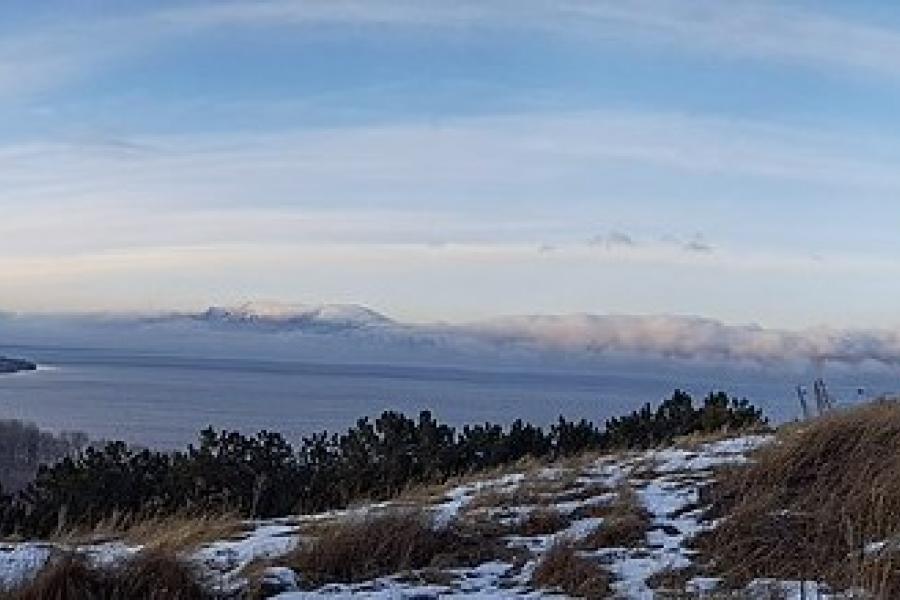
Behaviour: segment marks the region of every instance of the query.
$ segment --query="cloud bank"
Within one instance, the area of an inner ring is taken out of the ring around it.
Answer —
[[[581,369],[603,364],[650,364],[707,367],[762,368],[786,371],[821,368],[892,370],[900,366],[900,331],[816,329],[794,331],[764,328],[756,325],[729,325],[713,319],[680,316],[564,315],[511,316],[466,324],[414,324],[398,322],[369,308],[356,305],[306,305],[246,304],[234,307],[212,307],[204,311],[169,313],[139,316],[127,315],[36,316],[8,314],[0,317],[0,344],[7,346],[27,344],[139,349],[164,353],[184,353],[195,355],[264,357],[269,359],[455,365],[561,369]]]
[[[868,363],[892,367],[900,366],[900,332],[889,330],[846,330],[822,328],[794,331],[764,328],[757,325],[729,325],[716,320],[696,317],[663,316],[569,315],[565,316],[535,316],[503,318],[475,326],[477,331],[500,344],[526,345],[588,356],[626,355],[708,362],[737,362],[776,366],[782,364],[824,364],[862,365]]]

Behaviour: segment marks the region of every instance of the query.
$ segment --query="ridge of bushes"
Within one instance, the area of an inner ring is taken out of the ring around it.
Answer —
[[[343,434],[318,433],[302,439],[296,448],[279,433],[263,431],[251,436],[208,428],[200,433],[198,444],[174,453],[133,448],[120,441],[86,449],[51,466],[41,467],[34,481],[19,493],[0,496],[0,534],[38,537],[77,527],[90,527],[118,515],[157,518],[170,515],[204,515],[229,513],[246,517],[263,518],[341,508],[356,500],[378,500],[393,497],[411,485],[441,483],[452,477],[497,466],[529,456],[553,459],[585,451],[654,447],[684,435],[759,427],[768,423],[758,408],[720,392],[712,393],[696,408],[690,395],[678,390],[654,411],[649,404],[625,417],[609,419],[602,429],[587,420],[567,421],[562,417],[546,430],[516,419],[508,428],[489,423],[456,429],[436,421],[427,410],[414,419],[397,412],[385,412],[373,422],[364,417]]]

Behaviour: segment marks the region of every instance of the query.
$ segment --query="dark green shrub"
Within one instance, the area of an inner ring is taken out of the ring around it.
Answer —
[[[410,485],[438,483],[459,475],[516,461],[527,456],[555,458],[593,449],[653,447],[689,433],[739,429],[765,422],[760,411],[744,400],[729,399],[724,393],[709,394],[701,408],[694,408],[690,396],[680,390],[653,411],[649,404],[628,416],[608,420],[604,431],[588,421],[568,422],[562,417],[546,431],[518,420],[508,428],[488,423],[455,429],[437,422],[427,410],[414,420],[398,412],[385,412],[372,423],[364,418],[342,435],[322,433],[303,438],[295,448],[279,434],[265,431],[250,437],[237,432],[203,430],[197,444],[181,452],[169,453],[133,448],[120,441],[89,448],[52,466],[41,467],[33,483],[13,496],[0,496],[0,533],[44,536],[61,529],[92,526],[113,516],[151,517],[229,513],[263,518],[343,507],[354,500],[391,498]]]

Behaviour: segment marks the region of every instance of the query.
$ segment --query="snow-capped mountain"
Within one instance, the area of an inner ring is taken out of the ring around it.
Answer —
[[[250,302],[232,307],[211,307],[193,317],[198,320],[216,324],[247,326],[266,329],[305,330],[327,332],[385,326],[394,323],[391,319],[371,309],[360,305],[344,304],[331,304],[315,305],[262,302]]]

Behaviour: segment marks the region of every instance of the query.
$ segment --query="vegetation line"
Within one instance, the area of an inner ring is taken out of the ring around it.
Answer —
[[[42,538],[64,530],[92,527],[126,515],[137,519],[226,514],[262,518],[343,508],[353,501],[390,499],[412,485],[442,483],[453,477],[502,465],[528,456],[553,459],[591,450],[652,447],[668,443],[681,436],[763,426],[768,422],[750,402],[729,397],[723,392],[709,394],[697,408],[689,394],[677,391],[654,411],[649,404],[629,415],[608,420],[602,429],[587,420],[571,422],[561,418],[547,430],[517,420],[507,427],[488,423],[457,429],[437,422],[427,410],[414,420],[396,412],[385,412],[372,423],[364,417],[344,434],[319,433],[302,439],[296,449],[278,433],[262,431],[252,437],[229,431],[203,430],[198,445],[173,453],[133,448],[122,442],[110,442],[101,447],[89,447],[50,466],[41,467],[34,481],[21,491],[0,497],[0,534]]]

